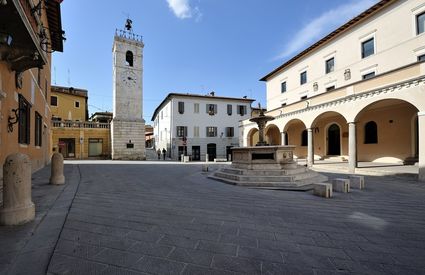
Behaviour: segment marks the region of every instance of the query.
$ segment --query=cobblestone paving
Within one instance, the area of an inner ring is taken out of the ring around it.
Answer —
[[[81,182],[52,257],[48,270],[51,274],[246,274],[321,274],[346,273],[367,274],[425,274],[425,186],[413,180],[387,177],[366,177],[367,190],[354,190],[349,194],[337,194],[331,199],[325,199],[314,196],[310,193],[251,189],[228,185],[205,178],[198,165],[79,165]],[[339,175],[328,174],[331,178]]]
[[[33,175],[33,200],[36,205],[36,221],[17,227],[0,227],[0,274],[97,274],[360,274],[425,274],[425,184],[408,177],[366,176],[366,190],[353,190],[348,194],[335,193],[332,199],[318,198],[307,192],[295,192],[244,188],[210,180],[202,173],[200,165],[165,162],[122,164],[65,164],[66,185],[61,187],[47,185],[50,166]],[[331,179],[345,175],[326,173]]]

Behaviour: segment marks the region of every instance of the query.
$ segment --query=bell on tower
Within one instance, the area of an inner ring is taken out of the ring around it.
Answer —
[[[120,160],[142,160],[146,158],[145,147],[145,122],[143,119],[143,87],[142,83],[143,73],[143,48],[144,46],[141,35],[133,33],[132,20],[128,18],[123,29],[115,31],[114,41],[112,50],[113,56],[113,118],[111,122],[111,131],[112,159]]]

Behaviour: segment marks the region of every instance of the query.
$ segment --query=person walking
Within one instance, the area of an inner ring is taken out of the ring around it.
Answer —
[[[159,148],[157,151],[158,160],[160,160],[161,155],[161,151]]]
[[[165,160],[166,154],[166,150],[164,147],[162,150],[163,158],[163,160]]]

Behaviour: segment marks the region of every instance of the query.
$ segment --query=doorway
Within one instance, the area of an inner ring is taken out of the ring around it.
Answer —
[[[330,126],[329,127],[327,133],[327,146],[328,150],[327,155],[340,155],[341,151],[340,144],[341,146],[340,139],[340,127],[336,124],[335,123]]]
[[[216,157],[216,144],[212,143],[208,143],[210,144],[207,144],[207,151],[208,157],[208,161],[214,161],[214,160]]]
[[[200,146],[192,146],[192,160],[197,161],[201,160],[200,159]]]
[[[61,153],[62,154],[64,158],[75,158],[75,139],[73,138],[60,138],[59,141],[59,153]]]

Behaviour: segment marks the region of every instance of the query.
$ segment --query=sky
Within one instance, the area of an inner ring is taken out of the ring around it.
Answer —
[[[61,86],[88,89],[89,114],[99,111],[112,111],[112,47],[115,29],[123,29],[127,18],[133,20],[133,32],[142,36],[145,45],[143,56],[143,117],[147,124],[152,124],[151,118],[155,109],[170,92],[182,93],[205,94],[214,91],[216,96],[237,97],[247,96],[256,100],[252,105],[266,107],[266,90],[265,83],[258,80],[274,69],[321,38],[377,2],[377,0],[307,0],[301,1],[285,0],[129,0],[111,1],[64,0],[61,5],[62,27],[65,31],[64,52],[53,53],[52,84]]]

